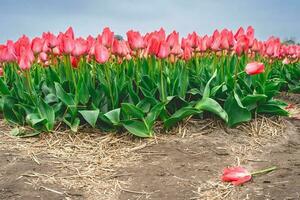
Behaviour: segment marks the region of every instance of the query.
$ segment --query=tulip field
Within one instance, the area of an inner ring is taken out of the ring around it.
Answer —
[[[38,131],[51,132],[64,125],[76,133],[81,125],[87,125],[107,132],[112,131],[122,132],[126,131],[138,137],[151,137],[155,135],[154,128],[158,123],[166,130],[170,129],[182,121],[190,117],[201,119],[209,117],[217,117],[230,127],[249,121],[258,114],[287,116],[286,103],[275,98],[281,91],[300,93],[300,46],[282,44],[280,39],[272,36],[267,41],[261,41],[255,38],[253,27],[241,28],[235,31],[225,29],[216,31],[211,35],[201,36],[194,32],[185,37],[180,38],[178,32],[174,31],[167,35],[163,29],[143,35],[137,31],[129,30],[123,39],[117,36],[108,28],[104,28],[101,34],[84,38],[75,36],[72,27],[63,33],[56,35],[47,31],[40,36],[31,39],[24,35],[16,41],[8,40],[6,44],[0,45],[0,111],[7,122],[19,126],[29,126]]]

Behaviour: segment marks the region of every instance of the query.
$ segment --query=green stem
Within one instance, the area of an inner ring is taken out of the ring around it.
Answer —
[[[265,169],[257,171],[251,173],[252,177],[254,175],[270,172],[276,170],[277,168],[278,167],[275,166]]]
[[[162,60],[159,60],[160,74],[161,89],[162,101],[164,102],[166,99],[164,86],[163,73],[163,69]]]

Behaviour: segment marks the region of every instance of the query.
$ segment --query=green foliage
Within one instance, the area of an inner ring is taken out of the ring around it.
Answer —
[[[120,65],[116,62],[109,62],[105,64],[98,64],[93,60],[88,62],[81,60],[80,65],[77,69],[72,69],[67,55],[62,59],[56,58],[57,65],[45,68],[36,64],[27,72],[21,71],[13,64],[7,64],[5,70],[5,76],[0,78],[0,110],[7,121],[17,125],[29,125],[35,130],[29,133],[15,129],[12,135],[27,136],[35,135],[42,131],[52,132],[58,124],[63,123],[69,127],[74,132],[78,131],[79,126],[86,123],[92,127],[101,129],[105,131],[126,131],[138,137],[152,137],[154,133],[154,128],[157,121],[163,122],[164,128],[169,129],[181,121],[189,117],[204,117],[208,113],[216,115],[231,127],[250,120],[255,112],[273,115],[289,115],[284,109],[285,103],[272,99],[282,90],[300,92],[300,71],[298,63],[290,64],[283,67],[281,63],[276,62],[268,68],[268,73],[252,76],[243,73],[247,59],[245,55],[240,57],[224,55],[220,56],[215,55],[211,56],[196,57],[187,62],[180,60],[173,62],[151,58],[141,58],[133,60],[124,60]],[[262,62],[264,58],[259,58]]]

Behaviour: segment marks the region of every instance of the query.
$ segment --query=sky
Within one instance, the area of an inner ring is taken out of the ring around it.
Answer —
[[[98,0],[0,0],[0,44],[9,39],[15,40],[23,34],[33,37],[41,35],[45,31],[50,31],[57,34],[60,31],[64,32],[71,25],[75,32],[76,36],[87,36],[90,34],[95,36],[100,33],[104,27],[108,26],[116,33],[124,36],[129,29],[138,30],[143,33],[156,30],[162,27],[168,32],[175,30],[179,31],[180,35],[184,36],[188,33],[195,31],[201,35],[210,34],[216,29],[228,28],[234,30],[241,26],[245,27],[252,25],[255,30],[256,37],[263,40],[272,35],[285,39],[293,37],[300,41],[300,0],[149,0],[145,1],[141,0],[110,0],[106,1]]]

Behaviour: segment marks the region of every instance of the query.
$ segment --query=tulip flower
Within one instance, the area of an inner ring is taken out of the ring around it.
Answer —
[[[251,180],[252,176],[251,175],[245,168],[241,167],[232,167],[230,168],[226,168],[223,170],[222,181],[227,182],[231,182],[234,186],[240,185]]]
[[[46,53],[45,52],[41,52],[39,55],[39,59],[43,62],[46,62],[48,59],[48,57]]]
[[[16,61],[17,58],[15,50],[13,41],[9,40],[8,40],[6,45],[5,46],[4,44],[0,50],[0,61],[5,62],[11,62]]]
[[[107,27],[106,26],[103,30],[101,37],[102,41],[101,40],[102,44],[103,45],[108,48],[110,48],[112,46],[114,38],[114,32],[113,32]]]
[[[49,32],[45,33],[45,31],[42,35],[42,37],[45,41],[48,47],[52,48],[56,47],[59,43],[58,39],[57,38],[53,33]],[[73,30],[69,30],[65,35],[69,35],[67,36],[74,38],[74,35]]]
[[[150,54],[151,55],[157,55],[159,50],[160,44],[160,43],[157,38],[153,37],[153,39],[152,37],[148,43],[148,45],[145,52],[146,55]]]
[[[170,48],[168,44],[169,43],[167,43],[163,41],[160,45],[158,55],[157,53],[158,58],[162,58],[160,59],[167,58],[169,56],[170,52]]]
[[[37,37],[33,39],[31,43],[31,47],[33,52],[36,54],[40,53],[41,51],[42,53],[44,40],[41,38]]]
[[[2,77],[4,72],[3,73],[3,69],[4,68],[0,67],[0,77]]]
[[[71,56],[70,60],[71,58],[71,64],[73,68],[78,68],[79,60],[79,58]]]
[[[252,63],[248,63],[245,68],[245,72],[249,75],[254,75],[259,74],[264,72],[264,65],[263,63],[255,62],[250,62]]]
[[[245,35],[245,32],[243,28],[241,27],[240,27],[237,32],[236,32],[234,36],[235,40],[238,40],[239,37]]]
[[[192,50],[190,46],[189,48],[188,46],[184,48],[183,55],[183,59],[187,61],[191,59],[192,54]]]
[[[69,27],[64,34],[64,35],[73,39],[74,39],[74,35],[75,35],[72,27]]]
[[[234,185],[237,186],[245,183],[251,180],[253,175],[255,175],[265,173],[272,171],[276,169],[276,167],[273,167],[258,171],[250,173],[244,168],[239,166],[237,167],[232,167],[226,168],[223,170],[223,174],[221,178],[223,182],[230,182]]]
[[[136,32],[132,30],[131,30],[127,32],[128,43],[129,43],[131,49],[134,50],[140,49],[144,47],[144,42],[142,37],[139,32]]]
[[[63,52],[66,54],[70,54],[73,50],[75,46],[75,44],[74,39],[66,35],[64,35],[62,39],[62,44]]]
[[[88,49],[87,42],[87,41],[82,38],[77,38],[74,42],[74,47],[72,51],[72,55],[76,57],[81,56],[87,53],[87,47]]]
[[[29,70],[34,60],[34,55],[30,47],[30,46],[26,47],[21,47],[20,51],[20,55],[18,59],[18,63],[19,67],[23,70]]]
[[[102,64],[108,61],[109,57],[109,52],[107,48],[103,45],[98,43],[97,45],[96,43],[95,50],[95,58],[97,62]]]
[[[174,31],[170,34],[169,34],[166,40],[167,43],[169,44],[170,48],[173,48],[174,46],[179,44],[179,33],[175,31]]]

